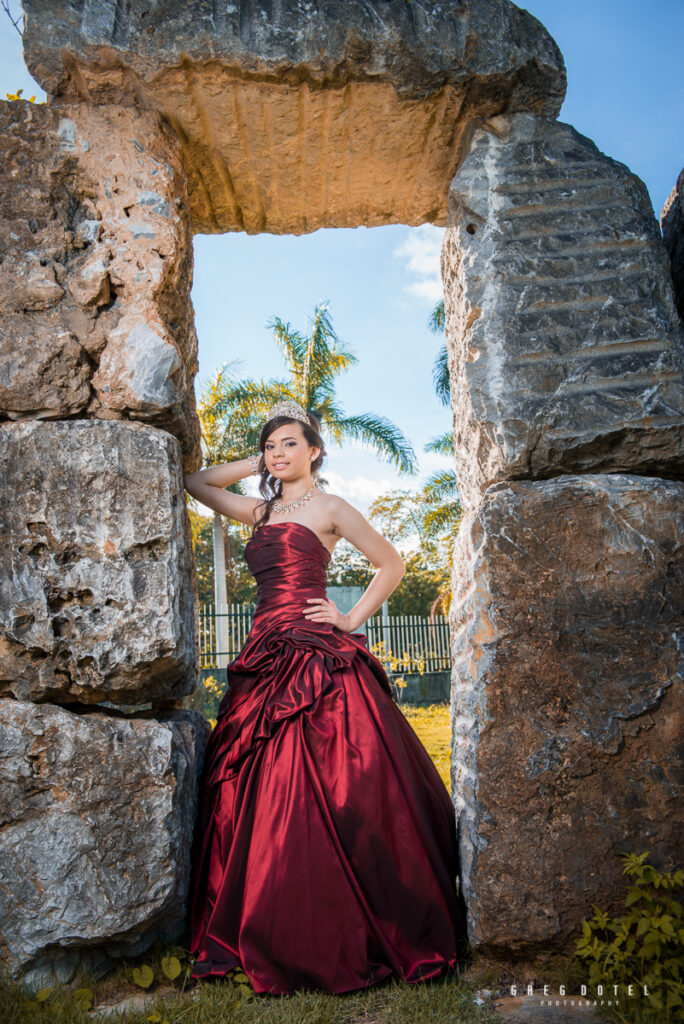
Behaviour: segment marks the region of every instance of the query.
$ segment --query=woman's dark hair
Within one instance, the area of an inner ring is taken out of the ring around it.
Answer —
[[[268,522],[274,501],[282,495],[282,483],[280,479],[271,477],[265,465],[264,455],[266,442],[272,433],[281,426],[287,423],[299,423],[302,429],[304,437],[308,445],[320,448],[319,454],[311,463],[312,475],[315,482],[327,453],[320,432],[320,418],[315,412],[307,411],[309,422],[305,424],[302,420],[282,415],[273,417],[264,424],[259,439],[259,447],[261,454],[259,461],[260,476],[259,491],[265,501],[259,506],[264,509],[263,514],[256,522],[252,532],[252,537],[256,530]]]

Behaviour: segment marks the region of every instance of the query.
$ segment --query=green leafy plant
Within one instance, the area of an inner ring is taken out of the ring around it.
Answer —
[[[152,963],[147,963],[130,968],[130,979],[141,988],[149,989],[156,980],[162,981],[166,979],[172,982],[183,991],[189,979],[194,962],[193,958],[189,956],[179,947],[173,947],[159,960],[154,958]]]
[[[596,904],[591,904],[595,911],[594,918],[582,921],[582,937],[576,941],[575,959],[589,966],[589,985],[619,986],[617,1004],[608,1011],[613,1019],[624,1024],[671,1024],[684,1018],[684,925],[682,904],[674,895],[684,887],[684,870],[664,874],[645,862],[650,854],[646,852],[641,855],[622,853],[623,873],[635,877],[635,883],[628,887],[625,902],[626,912],[618,918],[611,918]],[[626,995],[629,984],[634,986],[634,996]]]
[[[149,965],[145,964],[140,967],[136,967],[132,969],[132,973],[133,981],[139,986],[146,989],[150,987],[155,978],[153,969]]]
[[[130,980],[141,988],[150,989],[154,982],[167,980],[173,983],[176,988],[183,992],[189,980],[195,962],[194,958],[179,946],[174,946],[159,960],[153,956],[152,961],[130,969]],[[250,998],[253,993],[248,977],[241,968],[237,967],[226,973],[226,978],[236,986],[242,1000]],[[146,1020],[160,1024],[165,1024],[165,1019],[155,1010]]]

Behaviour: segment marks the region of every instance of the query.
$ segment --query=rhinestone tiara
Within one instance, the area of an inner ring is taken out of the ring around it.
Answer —
[[[310,420],[305,410],[298,404],[292,401],[286,401],[274,405],[268,410],[267,415],[266,422],[277,416],[284,416],[297,419],[306,424],[310,425]]]

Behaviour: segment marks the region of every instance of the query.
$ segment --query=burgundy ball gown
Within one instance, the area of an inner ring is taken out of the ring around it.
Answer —
[[[194,978],[216,978],[241,965],[256,993],[286,994],[305,988],[338,993],[366,987],[394,974],[408,982],[435,977],[460,964],[466,931],[464,910],[455,882],[459,870],[455,814],[450,795],[429,755],[394,700],[384,667],[368,649],[366,636],[303,618],[307,597],[325,597],[329,552],[313,530],[300,523],[285,521],[260,527],[245,548],[245,557],[259,587],[255,617],[242,652],[227,668],[230,686],[220,704],[200,780],[198,817],[191,852],[190,939]]]

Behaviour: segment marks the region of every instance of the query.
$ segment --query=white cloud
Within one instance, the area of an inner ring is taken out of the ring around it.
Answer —
[[[396,487],[396,481],[387,477],[377,478],[366,477],[359,474],[350,478],[345,477],[333,471],[325,470],[324,475],[328,483],[328,491],[338,494],[353,503],[358,503],[367,506],[379,496]]]
[[[404,292],[426,300],[433,304],[442,298],[443,292],[440,264],[440,253],[445,230],[430,224],[425,224],[415,228],[408,228],[405,239],[394,249],[393,256],[405,261],[405,268],[415,279],[404,286]]]
[[[432,304],[440,301],[443,296],[443,288],[441,280],[436,280],[426,279],[406,286],[404,290],[421,298],[427,299]]]

